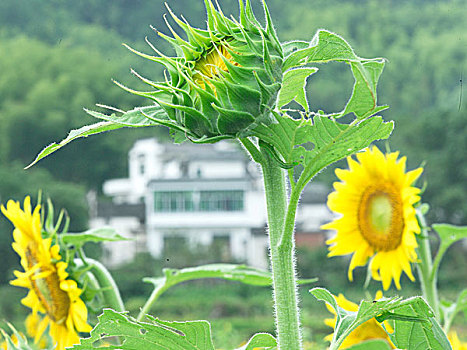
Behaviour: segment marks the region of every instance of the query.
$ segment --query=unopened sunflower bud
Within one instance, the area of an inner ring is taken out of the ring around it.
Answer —
[[[157,89],[151,92],[140,92],[126,88],[130,92],[150,98],[163,108],[167,114],[169,122],[164,124],[183,132],[194,141],[209,142],[221,138],[246,136],[251,128],[261,122],[267,123],[281,85],[283,54],[281,46],[274,30],[268,10],[265,3],[266,25],[262,27],[254,16],[249,0],[245,4],[240,0],[240,17],[238,21],[233,18],[226,18],[219,7],[215,8],[210,0],[205,0],[208,20],[206,30],[191,27],[187,22],[176,17],[168,7],[170,15],[186,34],[187,40],[181,38],[166,21],[173,36],[158,33],[175,48],[178,57],[168,57],[152,46],[159,56],[149,56],[131,49],[135,53],[164,65],[168,72],[165,81],[156,83],[138,75],[143,81]]]

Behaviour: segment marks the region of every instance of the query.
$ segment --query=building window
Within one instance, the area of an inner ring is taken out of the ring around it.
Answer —
[[[193,199],[193,193],[189,191],[175,191],[173,192],[155,192],[154,194],[155,204],[154,208],[156,212],[189,212],[194,210]]]
[[[224,191],[201,191],[195,193],[191,191],[154,191],[154,208],[155,212],[191,212],[195,211],[214,212],[219,212],[242,211],[244,208],[244,191],[240,190],[228,190]]]
[[[243,191],[200,191],[200,200],[199,211],[239,211],[243,210]]]

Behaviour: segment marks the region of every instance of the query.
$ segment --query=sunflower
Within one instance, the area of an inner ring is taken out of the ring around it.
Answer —
[[[349,347],[371,339],[379,339],[387,341],[391,348],[395,349],[394,345],[391,341],[388,335],[381,325],[374,317],[359,326],[346,337],[339,349],[345,349]],[[348,300],[341,294],[336,297],[337,304],[343,309],[347,311],[356,312],[358,311],[358,305]],[[335,310],[327,304],[326,305],[329,311],[335,315],[335,317],[331,319],[324,319],[325,324],[335,329],[337,319]],[[385,320],[384,325],[391,334],[393,331],[392,327]],[[381,299],[383,295],[381,291],[376,292],[376,300]],[[333,333],[325,337],[325,340],[331,341],[333,337]]]
[[[228,72],[228,68],[225,60],[236,66],[240,65],[234,61],[226,46],[224,45],[214,45],[210,52],[201,57],[197,60],[195,64],[194,69],[197,73],[194,74],[194,81],[204,90],[206,90],[205,81],[206,83],[206,78],[211,79],[215,78],[219,78],[223,72]],[[216,90],[214,85],[207,80],[208,84],[217,96]]]
[[[378,148],[374,147],[356,155],[358,161],[348,157],[349,170],[336,169],[336,175],[342,181],[333,183],[335,191],[328,196],[327,206],[333,211],[342,214],[340,218],[322,226],[323,229],[335,230],[337,234],[326,242],[329,246],[329,256],[335,256],[353,254],[348,271],[348,279],[352,281],[352,273],[355,267],[365,265],[368,259],[372,257],[369,267],[375,280],[382,281],[384,291],[389,288],[393,279],[397,289],[400,289],[400,277],[403,270],[413,282],[414,278],[411,269],[410,263],[417,260],[416,250],[417,246],[415,234],[420,232],[414,206],[420,199],[419,195],[420,190],[412,185],[422,172],[422,167],[406,173],[406,157],[398,159],[399,153],[395,152],[384,155]]]
[[[13,272],[17,278],[9,283],[13,285],[29,289],[29,293],[21,302],[33,310],[27,321],[28,332],[33,324],[37,324],[35,334],[35,343],[39,342],[48,326],[50,335],[56,345],[56,350],[61,350],[79,342],[78,332],[88,332],[92,329],[87,323],[87,309],[80,297],[82,291],[74,280],[69,279],[66,270],[68,266],[61,258],[58,245],[52,245],[52,238],[43,238],[41,224],[40,205],[36,206],[33,212],[31,205],[30,197],[26,197],[24,203],[24,211],[18,202],[8,201],[7,207],[1,206],[2,213],[16,226],[13,232],[14,241],[12,247],[19,254],[24,272],[17,271]]]
[[[460,341],[456,332],[455,331],[451,331],[448,335],[448,338],[452,347],[453,350],[467,350],[467,343],[465,342]]]

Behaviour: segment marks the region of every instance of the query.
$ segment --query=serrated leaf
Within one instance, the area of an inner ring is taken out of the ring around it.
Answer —
[[[351,67],[355,82],[351,96],[346,106],[343,111],[338,114],[341,116],[350,113],[354,113],[358,119],[363,119],[375,114],[379,111],[387,107],[377,107],[377,96],[376,85],[384,67],[384,59],[364,59],[357,56],[349,44],[341,37],[335,34],[325,30],[319,30],[315,35],[310,44],[309,47],[300,49],[290,54],[285,60],[283,66],[284,72],[292,68],[333,61],[344,62],[348,63]]]
[[[370,341],[365,341],[355,345],[346,348],[346,350],[390,350],[391,348],[387,341],[381,340],[368,340]]]
[[[39,161],[44,158],[51,154],[60,149],[69,143],[78,138],[83,138],[100,133],[117,129],[124,127],[124,125],[118,124],[111,122],[100,122],[93,124],[84,126],[78,129],[71,130],[66,138],[59,143],[53,143],[46,147],[38,154],[33,162],[28,165],[25,169],[27,169],[31,167]]]
[[[305,88],[306,80],[311,74],[315,73],[319,69],[312,67],[302,67],[298,68],[289,70],[284,73],[282,87],[279,94],[277,105],[279,108],[289,103],[294,100],[298,103],[308,112],[308,105]]]
[[[368,118],[362,121],[349,124],[342,124],[328,116],[316,115],[313,120],[309,119],[294,119],[286,115],[282,116],[278,115],[276,118],[278,122],[267,127],[260,125],[253,130],[256,136],[275,147],[283,157],[286,163],[300,163],[304,168],[299,181],[305,184],[312,179],[314,175],[332,163],[355,153],[368,146],[374,141],[387,138],[391,134],[393,127],[393,122],[384,122],[382,118],[378,116]]]
[[[128,240],[128,238],[126,238],[117,233],[116,230],[110,227],[104,227],[100,228],[92,229],[79,233],[66,233],[60,235],[61,240],[66,244],[77,246],[81,246],[86,243],[89,242],[117,241]]]
[[[330,350],[336,350],[341,346],[346,337],[360,325],[374,318],[378,319],[382,322],[385,319],[392,319],[399,328],[399,334],[397,329],[392,333],[388,334],[397,347],[409,350],[416,349],[434,349],[432,350],[450,349],[450,347],[439,347],[449,344],[447,339],[434,317],[431,309],[422,297],[414,297],[403,300],[395,297],[388,299],[381,299],[377,301],[361,301],[357,312],[351,312],[340,308],[332,294],[323,288],[315,288],[309,291],[318,299],[327,302],[334,310],[337,316],[335,329],[333,338],[330,346]],[[412,347],[410,348],[408,343],[403,341],[408,340],[407,336],[418,340],[415,342],[410,342]],[[416,346],[422,343],[425,347],[416,348]]]
[[[139,107],[119,115],[113,113],[109,115],[94,111],[85,109],[86,113],[94,117],[106,121],[84,126],[78,129],[71,130],[66,138],[59,143],[53,143],[46,147],[38,154],[33,162],[26,167],[27,170],[39,161],[44,158],[65,146],[76,139],[86,137],[104,132],[126,127],[143,127],[163,125],[173,128],[178,128],[178,126],[170,120],[165,111],[158,105],[153,106]]]
[[[92,331],[89,338],[81,339],[79,345],[74,345],[73,349],[86,350],[102,348],[109,349],[131,350],[138,349],[165,350],[215,350],[212,342],[210,324],[206,321],[169,322],[156,319],[151,317],[148,322],[139,322],[129,316],[125,312],[120,313],[109,309],[104,309],[104,312],[98,318],[99,321]],[[99,342],[104,341],[110,337],[118,337],[121,344],[117,345],[106,344],[105,346],[99,346]]]
[[[160,119],[169,119],[165,112],[163,108],[157,105],[152,106],[141,107],[130,110],[120,115],[114,113],[110,115],[105,114],[95,111],[85,109],[86,113],[96,118],[112,122],[126,126],[131,127],[140,127],[153,126],[158,125],[156,122],[148,118],[147,115],[154,118],[159,117]],[[160,117],[165,116],[165,118]]]
[[[277,344],[276,339],[271,335],[267,333],[256,333],[248,342],[248,343],[240,348],[236,349],[237,350],[260,350],[262,349],[267,350],[271,350],[276,348]]]

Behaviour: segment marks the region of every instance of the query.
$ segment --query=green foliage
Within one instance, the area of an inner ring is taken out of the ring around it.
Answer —
[[[381,299],[377,301],[361,301],[357,312],[353,312],[347,311],[339,307],[334,297],[330,292],[323,288],[315,288],[309,291],[319,300],[324,301],[330,305],[336,313],[337,317],[333,339],[331,343],[330,350],[338,349],[346,337],[359,326],[370,319],[375,318],[379,322],[389,319],[394,321],[394,333],[387,332],[397,348],[404,348],[409,350],[413,350],[421,348],[442,350],[451,348],[448,340],[435,318],[433,312],[430,307],[422,297],[413,297],[405,300],[396,297],[388,299]]]
[[[249,267],[244,265],[226,264],[210,264],[208,265],[198,266],[179,270],[175,269],[163,269],[164,277],[158,278],[152,278],[148,277],[144,279],[145,282],[152,283],[157,288],[161,288],[162,285],[165,290],[166,289],[174,285],[186,281],[207,278],[220,278],[228,280],[237,281],[247,284],[262,286],[272,285],[272,277],[270,272]]]
[[[408,350],[415,350],[420,348],[446,350],[452,349],[450,344],[445,334],[438,323],[427,310],[429,307],[422,298],[421,301],[416,303],[411,303],[397,308],[398,312],[402,313],[406,317],[415,317],[419,322],[415,322],[408,320],[400,319],[396,319],[394,323],[394,333],[388,333],[394,344],[399,348],[404,348]],[[429,316],[424,323],[420,321],[420,316],[425,316]]]
[[[141,349],[148,348],[156,350],[163,350],[169,348],[175,350],[215,350],[212,343],[210,326],[208,322],[204,321],[172,322],[164,321],[148,316],[148,322],[139,322],[124,313],[119,313],[109,309],[104,309],[103,314],[99,316],[99,322],[93,329],[89,338],[81,339],[80,345],[76,345],[71,349],[80,349],[84,350],[89,349],[103,348],[110,349]],[[96,344],[96,342],[105,341],[110,337],[119,337],[121,345],[107,345],[101,346],[101,343]]]
[[[144,282],[152,283],[154,287],[152,294],[142,309],[138,318],[140,320],[150,310],[151,306],[155,304],[158,298],[170,288],[183,282],[209,278],[218,278],[226,280],[240,282],[247,285],[264,286],[268,286],[272,285],[272,276],[271,272],[243,265],[227,264],[211,264],[181,269],[163,269],[164,277],[155,278],[149,277],[143,278]],[[317,279],[299,280],[300,284],[314,283]]]
[[[393,123],[383,121],[381,117],[375,117],[364,120],[358,123],[342,124],[327,116],[317,115],[312,119],[304,118],[296,119],[286,116],[277,116],[278,123],[268,127],[258,126],[254,131],[259,138],[274,146],[287,163],[301,164],[303,168],[300,179],[302,186],[312,179],[314,175],[330,164],[356,152],[370,145],[373,141],[389,137],[393,127]],[[311,142],[311,146],[306,144]]]
[[[299,67],[301,68],[291,69],[284,73],[283,82],[283,87],[279,93],[277,105],[278,107],[282,107],[287,104],[294,100],[298,103],[308,112],[308,103],[306,97],[306,79],[311,75],[318,71],[318,69],[313,67],[310,68],[306,67]]]
[[[324,63],[332,61],[345,62],[349,64],[355,79],[352,95],[348,101],[344,110],[335,117],[344,116],[349,113],[354,113],[359,120],[364,119],[382,110],[387,108],[387,106],[377,107],[377,99],[376,86],[384,66],[384,59],[375,59],[369,60],[358,57],[348,43],[341,37],[333,33],[321,29],[313,38],[308,48],[300,49],[290,54],[284,61],[283,70],[287,71],[288,69],[316,63]]]
[[[277,343],[275,339],[272,335],[265,333],[257,333],[250,339],[246,345],[236,350],[253,350],[258,349],[256,350],[265,349],[272,349],[276,347]]]
[[[102,227],[98,228],[92,229],[79,233],[65,233],[60,235],[60,240],[65,244],[73,245],[78,249],[88,242],[107,242],[127,240],[127,239],[116,232],[114,228],[106,227]]]
[[[465,1],[441,1],[407,2],[352,1],[346,2],[320,0],[313,2],[313,11],[309,11],[309,4],[301,0],[293,0],[286,6],[279,0],[269,0],[268,4],[282,39],[300,38],[307,41],[320,28],[329,28],[343,36],[357,47],[364,57],[387,57],[386,76],[380,82],[380,100],[391,103],[390,117],[400,126],[393,135],[391,143],[394,149],[403,149],[409,160],[417,164],[424,160],[428,161],[425,172],[430,182],[424,197],[433,207],[432,214],[439,220],[461,223],[467,212],[467,203],[462,197],[466,161],[464,152],[455,151],[464,148],[465,120],[465,104],[458,110],[461,91],[459,81],[466,55],[467,30],[463,15],[467,9]],[[84,0],[77,2],[20,0],[3,0],[0,4],[0,51],[9,53],[0,57],[1,76],[0,83],[0,162],[17,158],[25,165],[31,161],[40,147],[89,122],[81,111],[82,106],[91,108],[94,103],[114,104],[117,99],[123,109],[134,105],[138,100],[111,87],[109,78],[126,80],[128,67],[131,66],[145,75],[161,75],[161,71],[133,59],[119,43],[140,43],[145,36],[151,34],[148,23],[159,29],[166,27],[162,15],[164,2],[143,0],[136,6],[124,1]],[[99,189],[103,180],[124,175],[127,153],[134,139],[144,136],[165,134],[151,128],[147,130],[123,130],[113,135],[90,139],[78,147],[71,146],[41,164],[56,176]],[[341,109],[352,83],[352,75],[344,65],[328,64],[310,80],[306,95],[312,96],[312,110],[336,111]],[[196,26],[203,26],[204,8],[202,2],[195,1],[187,3],[171,2],[174,12],[190,16]],[[223,2],[225,13],[236,13],[237,3]],[[155,38],[155,46],[165,52],[168,47],[164,40]],[[293,46],[299,49],[305,49],[310,42],[298,41]],[[65,81],[79,83],[72,88],[66,88]],[[109,162],[96,162],[104,153]],[[57,121],[53,126],[50,122],[51,118]],[[134,25],[121,25],[129,21]],[[324,173],[320,179],[327,179]]]

